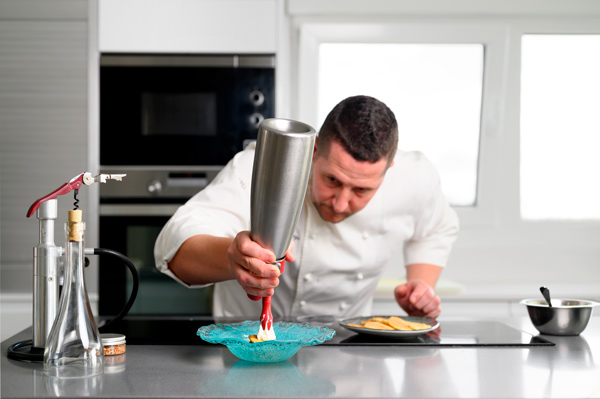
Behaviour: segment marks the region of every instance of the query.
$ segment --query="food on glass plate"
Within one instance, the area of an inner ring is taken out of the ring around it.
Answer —
[[[249,335],[249,342],[252,343],[262,342],[265,340],[259,339],[257,334],[251,334],[253,335]]]
[[[380,330],[393,330],[406,331],[423,330],[431,328],[430,325],[422,323],[408,321],[396,316],[392,316],[390,317],[372,317],[369,319],[361,320],[360,324],[353,323],[349,323],[348,326]]]

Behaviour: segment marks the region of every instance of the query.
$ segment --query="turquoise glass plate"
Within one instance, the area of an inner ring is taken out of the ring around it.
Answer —
[[[243,360],[262,363],[279,362],[288,359],[297,353],[301,347],[321,344],[335,335],[335,330],[321,326],[314,326],[307,323],[303,324],[277,321],[273,327],[277,340],[250,343],[249,336],[257,333],[259,329],[259,321],[245,321],[240,323],[222,324],[214,324],[198,328],[197,335],[209,343],[225,345],[235,356]]]

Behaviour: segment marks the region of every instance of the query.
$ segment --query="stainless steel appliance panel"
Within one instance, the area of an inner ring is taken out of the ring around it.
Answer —
[[[270,55],[101,54],[100,64],[100,166],[133,165],[142,166],[165,165],[223,165],[236,153],[242,150],[245,142],[255,139],[260,121],[274,116],[275,110],[274,88],[275,74],[275,57]]]

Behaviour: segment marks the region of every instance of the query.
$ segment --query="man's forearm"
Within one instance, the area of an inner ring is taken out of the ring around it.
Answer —
[[[407,281],[415,280],[419,279],[422,280],[430,286],[430,287],[435,288],[439,277],[443,269],[442,267],[430,264],[418,263],[420,264],[415,264],[407,265]]]
[[[228,264],[227,249],[233,240],[232,238],[218,237],[207,235],[198,235],[190,238],[183,243],[173,258],[168,264],[170,270],[180,279],[188,284],[193,285],[206,284],[229,280],[234,278],[230,271]]]

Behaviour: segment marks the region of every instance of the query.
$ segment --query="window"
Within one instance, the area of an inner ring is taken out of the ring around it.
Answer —
[[[442,187],[450,203],[457,208],[462,225],[489,225],[494,222],[497,203],[503,198],[497,194],[498,170],[494,164],[502,148],[497,143],[501,136],[506,78],[503,68],[507,48],[505,28],[495,23],[419,21],[404,21],[384,23],[360,22],[331,23],[321,22],[302,23],[298,43],[297,85],[294,89],[296,101],[293,117],[319,128],[330,109],[345,97],[360,94],[371,95],[385,102],[394,112],[399,123],[401,149],[421,151],[435,164],[442,180]]]
[[[484,55],[484,46],[480,44],[374,43],[321,43],[319,47],[318,96],[317,126],[321,126],[329,111],[340,101],[349,96],[363,94],[377,98],[385,103],[395,114],[398,122],[401,150],[420,150],[435,164],[440,174],[445,193],[450,203],[455,206],[472,206],[476,204],[478,162]]]
[[[530,34],[522,36],[520,169],[520,206],[522,218],[531,220],[550,219],[600,219],[600,192],[599,188],[600,158],[598,154],[600,143],[600,35],[535,35]]]

